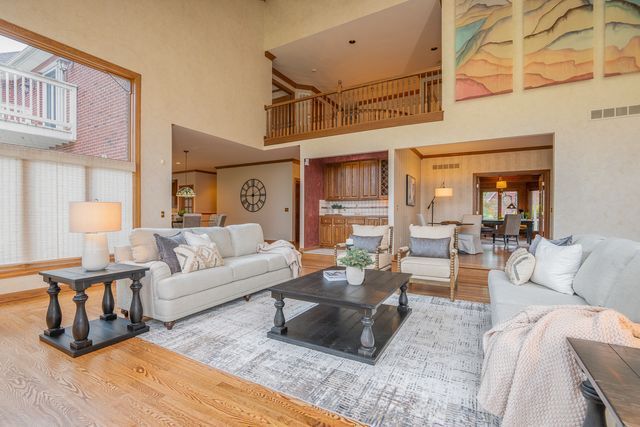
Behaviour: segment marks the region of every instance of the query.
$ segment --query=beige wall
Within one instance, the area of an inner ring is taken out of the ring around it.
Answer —
[[[196,196],[194,199],[194,212],[200,213],[209,212],[216,212],[217,204],[217,178],[216,174],[197,172],[181,173],[172,173],[172,180],[178,180],[178,186],[185,185],[193,185]]]
[[[264,105],[270,102],[271,62],[264,57],[264,2],[229,0],[62,0],[51,2],[32,0],[0,0],[2,18],[23,27],[142,74],[142,225],[147,226],[169,226],[169,215],[162,219],[159,212],[171,212],[171,124],[176,124],[248,145],[261,146],[264,133]]]
[[[384,9],[402,3],[407,0],[313,0],[309,1],[293,0],[267,0],[265,11],[265,36],[264,49],[268,50],[291,42]]]
[[[422,184],[421,188],[422,200],[421,211],[426,213],[427,204],[432,200],[435,188],[441,186],[443,181],[446,187],[453,187],[453,198],[437,199],[434,220],[439,221],[461,219],[463,214],[473,214],[473,174],[478,173],[553,169],[553,149],[546,150],[524,151],[490,154],[458,156],[453,157],[427,158],[422,160]],[[448,164],[460,164],[459,168],[434,170],[433,165]]]
[[[640,214],[640,200],[637,190],[640,186],[640,173],[636,173],[639,147],[640,116],[594,121],[590,120],[590,109],[640,104],[640,73],[608,78],[603,77],[603,0],[596,0],[595,5],[595,76],[592,80],[524,91],[522,87],[522,37],[515,37],[515,88],[514,93],[459,102],[454,101],[455,80],[454,31],[454,1],[443,2],[443,89],[444,121],[329,137],[301,143],[301,158],[313,158],[393,148],[401,148],[526,135],[554,134],[554,176],[553,189],[556,196],[553,202],[554,235],[591,232],[640,240],[640,229],[634,222],[634,217]],[[516,32],[522,35],[522,2],[514,2]]]
[[[282,162],[269,164],[219,169],[217,177],[218,199],[218,212],[227,214],[226,224],[257,223],[262,226],[265,239],[270,240],[284,239],[289,241],[293,239],[293,166],[298,167],[291,162]],[[264,207],[257,212],[250,212],[244,209],[240,201],[240,191],[243,184],[248,180],[253,178],[258,179],[265,185],[267,195]]]
[[[424,198],[421,192],[422,183],[421,160],[416,153],[411,150],[405,149],[395,151],[393,189],[395,197],[394,202],[394,252],[400,247],[409,245],[409,224],[417,224],[417,214],[421,211],[421,207],[425,205]],[[406,174],[413,176],[416,180],[417,189],[416,202],[415,206],[408,206],[406,203]]]

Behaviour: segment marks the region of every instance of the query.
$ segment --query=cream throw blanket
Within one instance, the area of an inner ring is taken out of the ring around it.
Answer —
[[[259,244],[257,250],[258,253],[275,253],[282,254],[285,258],[287,264],[291,270],[294,278],[296,278],[300,275],[302,266],[301,257],[301,253],[295,249],[295,246],[289,242],[284,240],[278,240],[270,244],[266,243]]]
[[[484,335],[483,344],[485,355],[478,401],[485,410],[502,418],[502,426],[581,426],[586,415],[586,403],[579,390],[580,383],[585,378],[573,357],[566,338],[571,337],[640,348],[640,325],[632,322],[620,313],[610,309],[588,306],[530,306],[512,319],[496,326]]]

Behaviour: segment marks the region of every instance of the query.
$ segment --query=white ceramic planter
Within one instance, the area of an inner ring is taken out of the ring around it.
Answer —
[[[356,267],[346,267],[346,276],[347,280],[350,285],[361,285],[364,281],[365,275],[365,271]]]

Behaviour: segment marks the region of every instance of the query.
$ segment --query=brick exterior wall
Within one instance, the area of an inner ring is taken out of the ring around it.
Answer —
[[[74,62],[67,71],[65,80],[69,83],[77,85],[77,141],[53,147],[54,150],[84,155],[129,161],[130,105],[130,82],[114,76],[113,78],[107,74]]]

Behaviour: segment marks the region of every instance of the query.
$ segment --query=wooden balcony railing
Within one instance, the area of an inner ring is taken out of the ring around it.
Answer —
[[[441,68],[434,68],[425,71],[363,84],[343,89],[339,84],[337,91],[317,94],[272,105],[266,106],[266,127],[265,145],[269,145],[299,140],[381,128],[441,120],[443,116],[441,103],[442,81]]]
[[[75,140],[77,131],[77,87],[71,84],[28,72],[0,65],[0,131],[5,130],[43,136],[61,140],[63,142]]]

